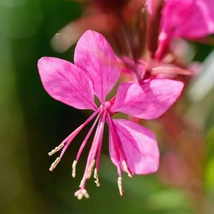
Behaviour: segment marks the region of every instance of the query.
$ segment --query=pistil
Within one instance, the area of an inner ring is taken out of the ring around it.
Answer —
[[[76,191],[74,195],[76,195],[74,196],[78,198],[78,200],[80,200],[84,197],[88,199],[89,197],[89,195],[87,191],[85,190],[87,189],[81,189],[77,191]]]

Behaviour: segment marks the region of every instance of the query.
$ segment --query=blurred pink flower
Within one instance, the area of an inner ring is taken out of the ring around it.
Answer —
[[[53,98],[77,109],[89,109],[95,112],[80,126],[74,131],[57,147],[48,154],[51,155],[62,149],[61,154],[50,167],[51,172],[56,167],[66,150],[76,135],[96,116],[96,119],[85,138],[79,150],[73,165],[73,171],[72,176],[75,177],[76,171],[76,165],[83,150],[93,130],[97,126],[88,156],[85,170],[79,189],[74,195],[79,199],[89,196],[85,188],[86,180],[90,178],[95,164],[94,174],[95,182],[99,187],[98,173],[104,128],[104,123],[107,122],[109,129],[109,151],[112,162],[116,165],[119,177],[118,184],[120,194],[123,195],[121,170],[125,171],[131,178],[135,174],[144,174],[151,173],[157,170],[159,163],[159,152],[156,140],[153,132],[137,124],[125,119],[112,119],[113,115],[118,112],[145,119],[153,119],[158,117],[164,113],[176,100],[180,94],[183,87],[183,82],[166,79],[156,79],[139,82],[127,82],[120,84],[115,97],[106,102],[106,96],[115,85],[120,76],[120,72],[117,66],[114,66],[110,63],[104,63],[103,59],[108,58],[109,62],[113,62],[117,59],[111,47],[102,35],[93,31],[86,31],[77,43],[74,56],[74,64],[64,60],[56,58],[44,57],[39,60],[38,65],[40,75],[44,88]],[[94,96],[97,96],[100,102],[100,108],[94,103]]]
[[[172,38],[176,38],[195,39],[202,38],[210,34],[214,33],[214,5],[212,0],[165,0],[163,6],[161,22],[161,32],[159,38],[159,43],[158,50],[156,53],[156,58],[161,60],[167,51],[170,42]],[[151,0],[148,2],[150,11],[151,9]],[[153,2],[160,1],[156,0]]]

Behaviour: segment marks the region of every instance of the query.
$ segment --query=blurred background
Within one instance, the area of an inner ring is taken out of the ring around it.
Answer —
[[[123,183],[126,196],[122,197],[118,193],[116,169],[111,162],[108,156],[108,143],[107,132],[105,133],[99,177],[100,176],[101,187],[97,188],[92,179],[87,183],[90,199],[79,201],[73,196],[78,187],[86,162],[87,148],[77,168],[77,176],[74,180],[71,176],[72,163],[82,140],[87,132],[88,127],[81,132],[68,149],[56,170],[52,173],[48,171],[50,164],[54,161],[55,157],[48,157],[47,153],[55,147],[90,115],[90,112],[76,110],[52,99],[44,90],[40,81],[37,69],[37,60],[43,56],[54,56],[73,61],[73,47],[64,53],[60,53],[53,50],[50,42],[55,33],[67,24],[81,16],[83,6],[77,2],[62,0],[0,0],[0,214],[32,214],[105,213],[113,213],[178,214],[203,213],[214,214],[214,83],[214,54],[212,46],[194,43],[188,43],[188,57],[200,64],[200,68],[194,78],[185,78],[187,86],[183,95],[177,103],[164,115],[158,120],[148,122],[140,121],[147,127],[155,131],[161,151],[161,163],[159,171],[155,174],[143,176],[136,176],[130,180],[125,174]]]

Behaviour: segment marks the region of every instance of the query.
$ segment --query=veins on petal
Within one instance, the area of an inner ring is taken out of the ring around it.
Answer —
[[[72,84],[72,82],[65,76],[61,73],[58,73],[71,84],[69,85],[73,85],[72,86],[85,100],[87,100],[90,105],[93,106],[94,109],[92,110],[96,110],[97,108],[97,106],[93,103],[90,102],[87,97],[84,96],[74,85],[75,84]]]

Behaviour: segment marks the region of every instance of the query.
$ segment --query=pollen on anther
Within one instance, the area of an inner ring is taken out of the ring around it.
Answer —
[[[60,158],[58,156],[56,159],[51,165],[49,169],[49,171],[53,171],[56,167],[60,161]]]
[[[60,144],[60,145],[56,147],[51,151],[47,154],[50,156],[51,156],[63,148],[65,144]]]
[[[118,181],[117,181],[120,195],[123,196],[124,192],[122,186],[122,177],[118,177]]]
[[[95,181],[94,181],[97,187],[101,186],[100,185],[99,179],[97,171],[97,168],[95,168],[94,171],[94,177]]]
[[[72,177],[75,178],[76,174],[76,169],[77,161],[75,159],[72,165]]]
[[[93,169],[93,168],[95,164],[95,159],[93,159],[89,165],[87,171],[87,173],[86,178],[89,179],[90,179]]]

